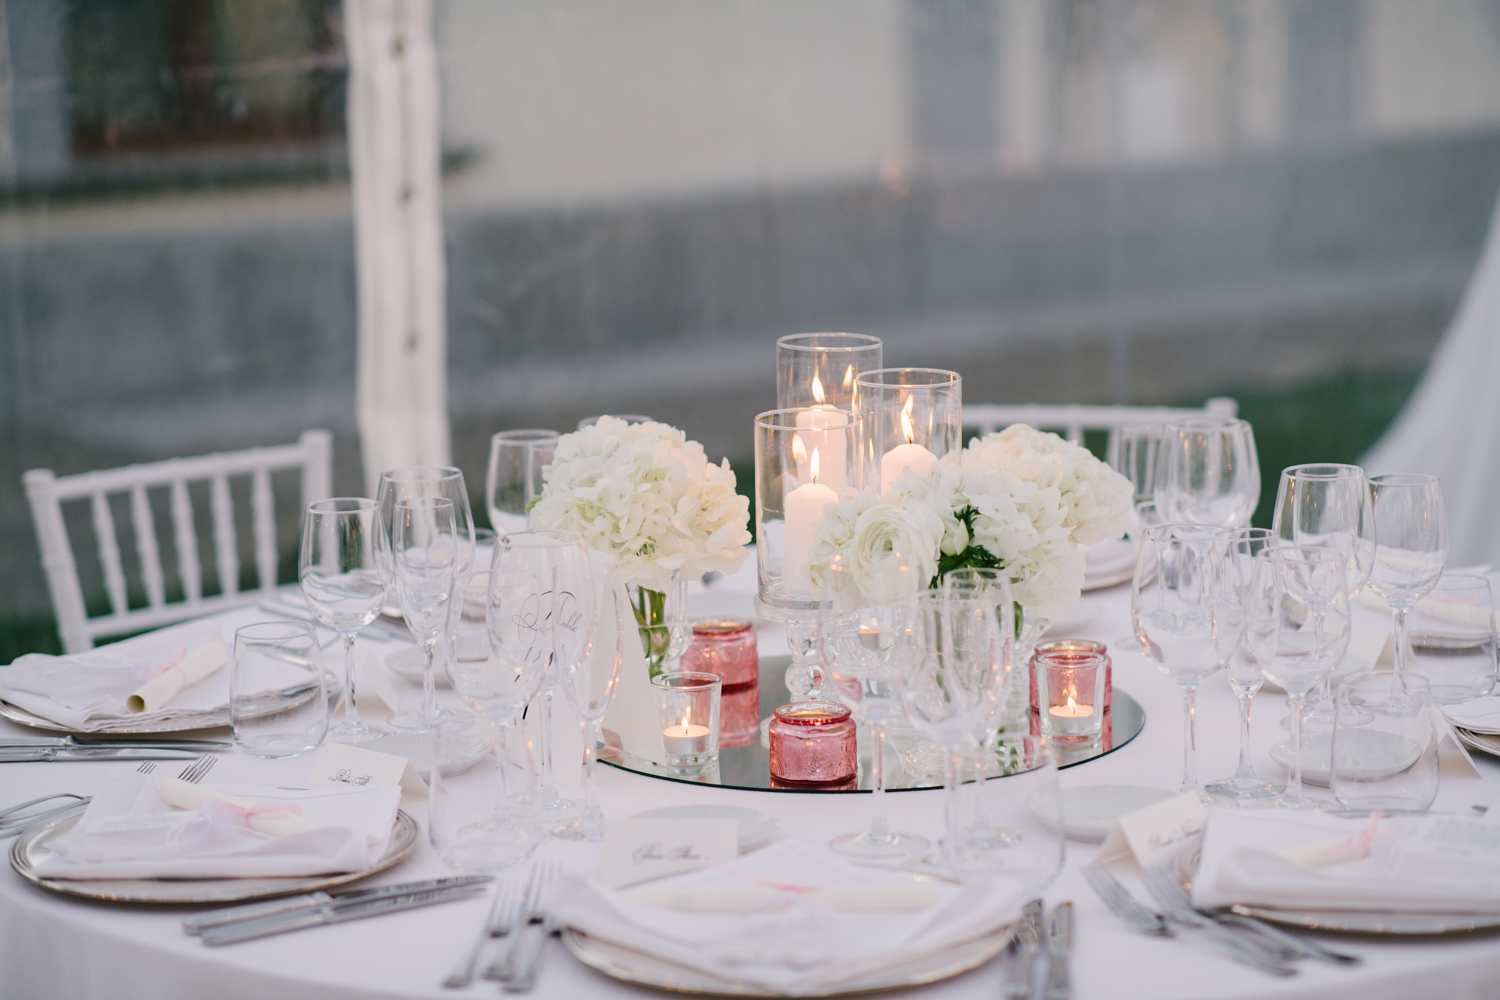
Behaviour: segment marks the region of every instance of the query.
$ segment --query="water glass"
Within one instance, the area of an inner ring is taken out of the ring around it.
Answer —
[[[431,768],[428,828],[429,838],[434,851],[447,865],[462,871],[498,872],[517,866],[529,858],[543,836],[537,825],[509,816],[506,796],[504,738],[493,717],[484,719],[486,735],[496,750],[472,767],[447,769],[436,765]],[[452,726],[442,726],[437,737],[439,760],[471,753],[472,739]]]
[[[245,626],[236,630],[230,681],[230,712],[233,740],[248,754],[266,759],[301,755],[321,747],[328,729],[329,705],[323,682],[321,655],[313,625],[300,622],[270,622]]]
[[[1163,435],[1154,493],[1163,522],[1184,522],[1230,528],[1247,527],[1258,504],[1261,482],[1253,430],[1248,422],[1233,418],[1193,417],[1168,422]]]
[[[500,432],[492,436],[486,480],[485,499],[491,526],[500,535],[527,528],[530,504],[543,488],[543,470],[552,462],[560,436],[556,431],[541,429],[525,429]]]
[[[1121,427],[1114,436],[1114,450],[1109,463],[1114,470],[1129,479],[1132,485],[1133,500],[1137,503],[1153,499],[1164,426],[1157,424],[1134,424]]]
[[[1444,730],[1437,722],[1427,679],[1410,673],[1364,671],[1343,678],[1336,702],[1332,747],[1331,790],[1342,806],[1355,810],[1424,811],[1432,804],[1438,790],[1438,747]]]
[[[1444,573],[1430,593],[1411,610],[1408,621],[1410,669],[1427,679],[1434,702],[1440,705],[1453,704],[1489,694],[1496,682],[1497,633],[1490,584],[1485,578],[1471,575]]]

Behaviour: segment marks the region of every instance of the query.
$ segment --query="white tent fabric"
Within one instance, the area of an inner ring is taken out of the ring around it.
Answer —
[[[359,335],[357,374],[358,422],[366,481],[373,497],[382,471],[405,465],[449,465],[450,443],[446,404],[445,272],[442,241],[438,83],[431,0],[345,0],[344,15],[349,62],[348,126],[357,249]]]
[[[1497,202],[1484,251],[1459,308],[1419,384],[1397,420],[1361,461],[1368,473],[1418,472],[1438,475],[1443,483],[1450,538],[1449,565],[1500,564],[1500,253],[1500,206]]]

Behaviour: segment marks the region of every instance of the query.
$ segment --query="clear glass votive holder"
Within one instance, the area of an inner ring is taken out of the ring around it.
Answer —
[[[961,377],[954,371],[918,368],[890,368],[867,372],[856,378],[855,409],[863,419],[866,451],[864,456],[866,480],[884,494],[900,477],[907,468],[920,476],[934,469],[943,456],[962,447],[962,418]]]
[[[680,671],[661,674],[651,679],[662,730],[663,764],[686,769],[700,769],[715,765],[718,759],[722,685],[720,678],[712,673]]]
[[[235,630],[230,679],[230,718],[233,741],[249,755],[264,758],[284,758],[308,753],[324,744],[329,722],[329,697],[324,685],[320,648],[312,624],[282,621],[247,625]]]
[[[757,735],[759,724],[759,667],[755,634],[749,619],[713,617],[694,620],[691,624],[694,638],[680,661],[683,670],[712,673],[722,680],[720,735],[720,748],[748,745]]]
[[[1029,662],[1029,704],[1033,722],[1033,735],[1040,734],[1036,723],[1039,710],[1038,706],[1036,665],[1038,656],[1053,652],[1076,653],[1097,653],[1105,658],[1105,683],[1103,706],[1107,718],[1112,708],[1112,662],[1105,643],[1087,639],[1067,638],[1040,642],[1036,644]]]
[[[807,407],[767,411],[756,416],[755,466],[758,585],[758,606],[775,616],[780,612],[817,612],[821,596],[812,585],[805,568],[812,547],[815,523],[822,518],[825,507],[862,488],[862,421],[855,413],[827,408]]]
[[[1106,657],[1101,653],[1081,650],[1059,651],[1041,653],[1035,659],[1040,734],[1060,744],[1096,742],[1102,737],[1106,678]]]
[[[861,334],[830,332],[786,335],[777,340],[777,408],[827,406],[843,410],[853,410],[854,380],[863,372],[882,369],[883,346],[880,338]]]
[[[826,702],[797,702],[776,708],[769,729],[769,772],[774,781],[821,785],[848,782],[856,776],[858,764],[856,725],[847,706]]]

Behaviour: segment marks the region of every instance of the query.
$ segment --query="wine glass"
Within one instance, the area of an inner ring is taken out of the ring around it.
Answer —
[[[603,838],[603,815],[598,795],[596,775],[597,747],[603,740],[601,724],[617,686],[627,632],[633,642],[636,636],[636,628],[617,571],[612,568],[602,574],[602,599],[599,603],[599,632],[590,654],[564,668],[563,689],[571,707],[578,716],[584,732],[586,775],[586,797],[583,815],[555,831],[561,838],[597,841]]]
[[[304,512],[299,557],[299,578],[305,600],[319,622],[341,634],[344,647],[344,673],[341,700],[343,708],[342,720],[329,728],[326,739],[341,743],[356,743],[380,735],[359,719],[356,704],[354,646],[357,632],[377,617],[386,598],[386,586],[377,567],[376,537],[380,534],[380,522],[375,502],[365,498],[337,498],[310,503]]]
[[[1253,430],[1248,422],[1234,418],[1190,417],[1169,422],[1164,430],[1153,492],[1163,523],[1191,523],[1230,528],[1247,527],[1258,502],[1261,483]]]
[[[588,657],[593,635],[594,590],[589,552],[578,532],[539,529],[508,534],[501,542],[510,564],[529,566],[544,585],[531,614],[538,636],[538,649],[543,650],[543,673],[538,688],[541,704],[532,703],[539,714],[538,742],[540,773],[534,807],[544,829],[550,829],[579,817],[582,804],[559,796],[554,778],[551,740],[553,696],[568,671]]]
[[[474,525],[466,486],[461,469],[440,466],[413,466],[382,472],[375,502],[381,513],[383,530],[377,535],[377,560],[388,589],[394,594],[391,536],[396,504],[402,500],[423,497],[443,497],[453,502],[458,546],[453,595],[463,595],[472,573],[475,544]],[[454,724],[462,721],[459,713],[436,707],[434,668],[424,667],[422,704],[418,710],[392,716],[389,721],[393,728],[418,732],[433,732],[440,723]],[[451,601],[446,633],[445,662],[452,659],[457,647],[457,633],[462,607],[461,599]]]
[[[1223,666],[1234,651],[1238,637],[1232,628],[1219,627],[1229,589],[1218,585],[1234,534],[1227,529],[1203,525],[1170,523],[1149,527],[1143,535],[1132,585],[1131,616],[1141,654],[1182,688],[1184,715],[1184,766],[1180,791],[1202,793],[1197,778],[1195,738],[1195,694],[1200,682]]]
[[[431,684],[437,647],[446,629],[455,589],[459,546],[459,534],[453,501],[440,497],[419,497],[397,501],[391,535],[393,550],[393,574],[403,619],[422,650],[424,677]]]
[[[1158,424],[1134,424],[1121,427],[1114,436],[1114,450],[1109,464],[1113,469],[1126,477],[1132,484],[1133,503],[1138,503],[1153,499],[1164,427]]]
[[[884,761],[888,722],[896,706],[895,634],[897,608],[869,603],[859,586],[859,572],[853,560],[837,554],[831,558],[823,578],[823,593],[818,622],[818,654],[824,677],[824,689],[832,692],[859,720],[867,724],[871,735],[872,816],[867,829],[834,837],[829,847],[837,853],[863,858],[902,858],[925,850],[929,841],[920,835],[890,830],[886,813]],[[896,603],[925,584],[923,570],[892,549],[871,560],[865,571],[872,582],[870,589]]]
[[[556,431],[540,429],[525,429],[500,432],[492,436],[486,480],[485,499],[492,528],[500,535],[527,529],[530,504],[543,489],[543,470],[552,462],[560,436]]]
[[[1288,745],[1291,764],[1281,805],[1289,809],[1314,809],[1317,805],[1302,795],[1301,758],[1304,747],[1301,722],[1307,693],[1338,664],[1347,650],[1350,634],[1349,566],[1347,561],[1336,548],[1298,545],[1281,540],[1256,560],[1247,597],[1247,617],[1250,646],[1265,676],[1288,692],[1290,732]]]
[[[1362,467],[1343,464],[1308,464],[1285,468],[1280,476],[1272,528],[1278,537],[1298,544],[1333,547],[1346,554],[1350,564],[1348,579],[1355,597],[1368,579],[1374,559],[1373,521],[1369,485]],[[1330,675],[1320,683],[1317,696],[1303,721],[1304,729],[1331,730],[1335,719]],[[1360,711],[1357,706],[1346,706],[1346,717]]]
[[[596,425],[602,416],[608,416],[621,421],[628,425],[632,425],[655,422],[654,418],[638,414],[603,414],[579,419],[577,426],[579,431]]]
[[[1226,678],[1238,702],[1240,713],[1239,764],[1234,776],[1207,784],[1204,789],[1209,795],[1238,802],[1251,802],[1271,798],[1282,793],[1283,786],[1259,777],[1254,768],[1249,739],[1251,712],[1254,697],[1264,682],[1262,667],[1246,634],[1242,634],[1241,640],[1226,665]],[[1236,630],[1248,628],[1245,618],[1256,560],[1268,554],[1276,542],[1272,530],[1257,528],[1235,530],[1221,578],[1221,585],[1236,587],[1240,592],[1235,602],[1225,602],[1225,607],[1239,613],[1240,619]],[[1220,628],[1227,627],[1228,622],[1221,620]]]
[[[1420,474],[1392,474],[1370,478],[1374,526],[1374,562],[1368,578],[1371,590],[1384,598],[1392,610],[1396,643],[1395,668],[1398,674],[1405,671],[1408,651],[1407,612],[1433,589],[1442,573],[1448,550],[1446,516],[1441,481],[1435,476]]]

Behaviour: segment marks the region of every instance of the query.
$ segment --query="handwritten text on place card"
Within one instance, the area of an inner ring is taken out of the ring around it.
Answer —
[[[612,888],[619,888],[732,860],[738,855],[738,823],[728,819],[686,819],[680,820],[606,819],[600,882]]]

